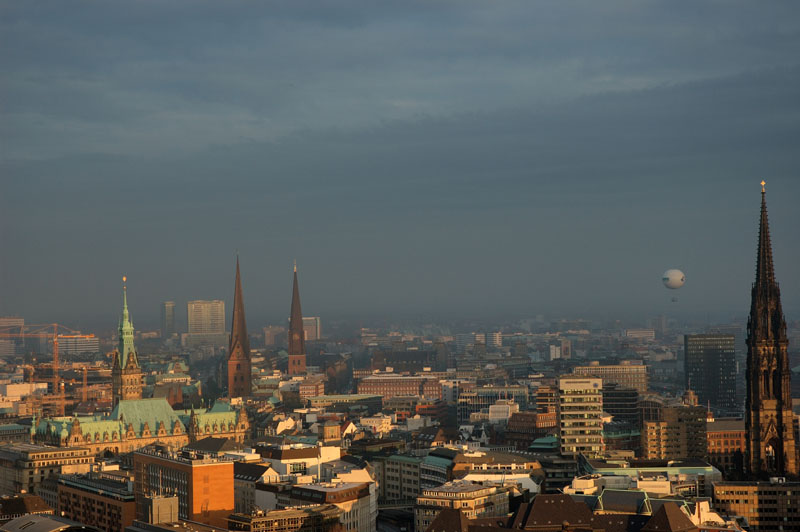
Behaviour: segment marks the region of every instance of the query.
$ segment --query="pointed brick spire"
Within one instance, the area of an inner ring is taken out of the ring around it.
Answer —
[[[249,359],[250,355],[249,341],[246,324],[238,256],[237,255],[236,265],[235,288],[234,293],[233,310],[231,326],[231,333],[228,353],[229,359],[235,356],[244,356]],[[237,352],[239,347],[241,347],[241,352]]]
[[[305,349],[303,319],[298,284],[297,269],[296,262],[294,268],[293,289],[290,319],[288,355],[305,355]]]

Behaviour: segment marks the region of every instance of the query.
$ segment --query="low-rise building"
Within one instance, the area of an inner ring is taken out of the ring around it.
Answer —
[[[13,443],[0,446],[0,495],[12,495],[23,492],[36,493],[37,486],[48,477],[56,475],[89,472],[95,461],[94,454],[87,448],[80,447],[62,448],[26,443]]]
[[[83,475],[62,475],[58,480],[59,511],[62,516],[108,532],[123,532],[126,527],[132,525],[136,512],[135,494],[133,488],[133,479],[124,475],[100,472]]]
[[[189,451],[174,452],[162,447],[148,446],[133,453],[137,520],[147,520],[147,497],[152,494],[175,494],[178,499],[179,517],[184,520],[190,520],[214,526],[224,527],[227,522],[227,516],[234,511],[234,466],[232,461],[205,456]]]
[[[414,456],[396,455],[378,456],[368,460],[378,485],[378,495],[380,501],[395,501],[416,499],[421,493],[420,474],[423,458]]]
[[[240,532],[346,532],[341,522],[343,511],[332,503],[302,507],[231,514],[228,519],[228,530]]]
[[[729,482],[725,481],[715,483],[713,491],[715,509],[733,516],[741,516],[746,518],[752,532],[781,531],[800,531],[800,482],[787,482],[783,477],[773,479],[768,482]]]
[[[322,483],[293,486],[286,495],[289,501],[288,506],[315,504],[332,504],[343,512],[340,519],[346,530],[354,532],[375,532],[377,513],[377,493],[375,483],[358,483],[345,482],[341,483]]]
[[[422,494],[418,497],[414,509],[416,530],[427,530],[440,511],[446,508],[459,509],[468,520],[483,517],[505,516],[509,510],[509,494],[507,488],[495,486],[486,486],[468,481],[452,481],[435,488],[421,490]]]
[[[744,464],[743,458],[745,450],[746,434],[744,420],[740,419],[717,419],[706,422],[707,452],[709,461],[724,473],[729,474],[742,469]]]
[[[324,446],[309,445],[296,443],[290,444],[267,446],[257,446],[256,449],[262,456],[264,463],[268,463],[280,476],[293,475],[317,475],[319,465],[330,461],[341,459],[341,449],[338,445]]]

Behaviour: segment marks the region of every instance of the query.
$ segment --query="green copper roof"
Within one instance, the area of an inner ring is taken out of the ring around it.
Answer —
[[[201,429],[207,425],[212,428],[215,423],[219,426],[233,424],[235,425],[237,421],[237,411],[232,408],[229,402],[222,401],[218,401],[209,409],[194,409],[198,424]],[[178,414],[181,421],[188,427],[190,421],[192,410],[181,410]]]
[[[179,417],[169,404],[164,398],[159,398],[155,399],[125,400],[120,401],[109,416],[112,419],[122,421],[125,427],[132,423],[135,432],[139,435],[146,422],[151,432],[155,433],[158,427],[158,423],[163,421],[166,430],[170,431],[176,421],[180,421]]]

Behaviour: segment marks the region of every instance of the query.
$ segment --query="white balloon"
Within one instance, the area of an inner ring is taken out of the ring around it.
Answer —
[[[684,285],[685,281],[685,277],[684,273],[680,270],[676,269],[668,269],[662,276],[662,280],[665,286],[670,289],[679,289]]]

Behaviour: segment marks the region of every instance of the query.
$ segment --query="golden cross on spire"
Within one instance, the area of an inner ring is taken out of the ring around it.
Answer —
[[[765,192],[765,184],[766,184],[764,180],[762,180],[760,184],[761,184],[762,188],[762,193]]]

